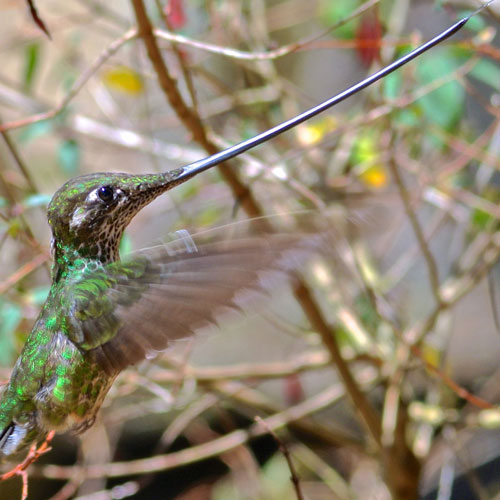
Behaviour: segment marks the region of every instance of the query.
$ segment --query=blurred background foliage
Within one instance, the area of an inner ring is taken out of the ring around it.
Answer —
[[[290,481],[289,465],[267,427],[275,429],[291,453],[304,499],[500,498],[499,321],[499,234],[500,54],[497,35],[500,3],[496,4],[472,19],[461,33],[356,97],[231,163],[241,185],[248,187],[256,204],[235,197],[223,172],[213,169],[174,190],[142,211],[124,236],[123,253],[146,246],[183,227],[193,232],[219,226],[225,236],[231,223],[260,215],[294,230],[306,226],[322,227],[335,242],[327,254],[312,260],[304,272],[310,296],[296,301],[285,284],[242,316],[223,323],[220,328],[121,375],[109,395],[96,425],[81,437],[57,436],[52,451],[30,468],[29,498],[228,500],[301,498]],[[0,0],[0,119],[4,127],[0,148],[0,365],[5,380],[50,288],[50,236],[44,212],[52,194],[68,177],[96,171],[156,172],[187,164],[208,154],[169,104],[141,40],[132,31],[137,25],[132,2],[124,0],[46,0],[35,5],[51,35],[50,41],[32,20],[26,2]],[[257,134],[336,93],[428,39],[477,7],[479,2],[451,0],[271,0],[152,0],[145,2],[167,69],[177,82],[180,98],[191,108],[211,143],[221,148]],[[0,498],[21,498],[21,480],[0,483]],[[324,331],[312,320],[308,299],[322,312]],[[171,44],[171,34],[181,35],[180,43]],[[192,446],[191,455],[175,453]],[[253,421],[258,414],[266,425]]]

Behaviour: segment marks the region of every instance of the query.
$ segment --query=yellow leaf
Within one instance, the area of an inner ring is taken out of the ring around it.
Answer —
[[[141,76],[133,70],[124,66],[113,68],[105,71],[102,78],[105,84],[112,89],[125,93],[135,95],[142,93],[143,89],[143,84]]]
[[[333,131],[337,126],[337,121],[333,116],[327,115],[327,116],[309,123],[297,127],[296,134],[298,142],[303,146],[310,146],[316,144],[321,141],[326,134]]]
[[[479,425],[485,428],[490,429],[496,429],[500,427],[500,413],[499,408],[493,408],[489,409],[485,409],[478,413],[478,421]]]
[[[446,416],[443,408],[437,405],[428,404],[423,402],[415,401],[410,403],[409,408],[409,413],[411,418],[416,421],[421,422],[427,423],[435,426],[440,425],[445,421]]]
[[[477,43],[482,44],[487,44],[491,42],[495,36],[496,32],[495,28],[491,27],[486,27],[479,32],[475,38],[475,42],[477,39]]]
[[[434,367],[439,367],[441,361],[442,355],[441,351],[435,347],[430,344],[426,343],[421,347],[422,356],[423,360],[429,364]]]
[[[383,165],[378,164],[367,167],[363,170],[359,175],[360,180],[369,186],[377,188],[381,188],[387,185],[388,181],[388,176],[386,170]]]

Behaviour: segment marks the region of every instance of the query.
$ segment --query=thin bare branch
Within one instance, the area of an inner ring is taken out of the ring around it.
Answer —
[[[98,57],[80,76],[72,86],[70,90],[59,104],[53,109],[33,115],[29,117],[0,124],[0,132],[18,128],[44,120],[53,118],[63,111],[73,98],[77,95],[87,82],[108,59],[113,55],[124,45],[137,36],[136,30],[129,30],[121,37],[110,44]]]
[[[268,427],[265,421],[261,417],[256,417],[256,422],[262,425],[273,437],[278,444],[280,452],[282,453],[285,458],[290,472],[291,477],[290,478],[294,488],[296,496],[298,500],[305,500],[301,489],[300,480],[294,464],[289,450],[286,444],[279,437],[275,431]]]
[[[34,271],[43,264],[50,260],[50,255],[44,253],[37,255],[30,261],[25,264],[20,268],[8,277],[2,282],[0,282],[0,295],[4,293],[12,287],[21,280]]]
[[[430,250],[426,239],[415,212],[414,206],[399,170],[393,158],[389,162],[389,166],[399,191],[402,202],[416,238],[418,242],[426,263],[428,271],[429,279],[435,299],[438,304],[442,302],[440,294],[439,274],[436,262]]]
[[[34,0],[26,0],[28,4],[30,11],[31,17],[32,15],[33,20],[37,25],[47,36],[50,40],[52,38],[50,33],[44,22],[38,13],[37,9],[35,5]]]
[[[260,424],[254,424],[247,430],[238,430],[209,442],[176,452],[144,459],[140,459],[126,462],[117,462],[92,466],[68,466],[48,465],[32,469],[32,475],[41,476],[52,479],[66,480],[71,478],[84,476],[88,478],[111,477],[119,477],[129,475],[144,474],[161,471],[192,463],[221,454],[244,444],[249,440],[267,433]],[[344,394],[342,389],[338,386],[333,388],[329,388],[299,404],[264,419],[268,427],[274,430],[284,427],[294,421],[321,410],[331,405]],[[360,378],[366,383],[372,378],[372,374],[366,374]]]

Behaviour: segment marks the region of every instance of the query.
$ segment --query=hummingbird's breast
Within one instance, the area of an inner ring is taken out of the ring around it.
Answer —
[[[65,315],[60,307],[57,315],[51,305],[46,305],[35,324],[16,363],[9,381],[2,394],[0,401],[0,457],[8,456],[24,449],[35,441],[42,438],[49,430],[72,431],[81,432],[91,426],[108,390],[115,378],[108,375],[70,340],[65,329]]]
[[[91,425],[100,406],[114,379],[104,372],[91,358],[88,354],[80,350],[68,337],[67,316],[59,311],[56,315],[51,307],[44,307],[28,338],[12,374],[7,388],[2,399],[9,397],[13,400],[10,405],[13,420],[20,423],[35,420],[41,429],[71,430],[82,431]]]
[[[53,338],[51,344],[51,353],[48,358],[44,384],[39,389],[34,397],[35,405],[38,411],[38,418],[41,424],[47,429],[68,430],[80,432],[92,425],[96,415],[114,379],[105,373],[88,355],[79,350],[65,334],[59,332]]]

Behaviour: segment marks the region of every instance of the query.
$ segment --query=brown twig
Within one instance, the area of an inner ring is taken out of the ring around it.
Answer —
[[[35,256],[33,259],[22,266],[16,271],[5,279],[4,281],[0,283],[0,295],[4,293],[13,286],[40,266],[49,260],[50,256],[47,254],[43,253]]]
[[[51,35],[48,29],[43,21],[39,15],[33,0],[27,0],[28,5],[30,10],[30,13],[34,21],[41,30],[46,34],[49,39],[51,39]]]
[[[1,134],[7,147],[19,169],[26,179],[30,188],[34,192],[36,192],[36,187],[19,153],[15,145],[11,140],[8,134],[2,130]],[[39,250],[39,246],[35,239],[33,232],[23,213],[19,213],[19,219],[22,223],[24,227],[23,236],[25,236],[29,244],[38,250]],[[17,202],[17,198],[15,193],[6,177],[5,173],[2,171],[0,174],[0,181],[10,202],[14,206]]]
[[[31,447],[26,457],[23,462],[19,464],[11,470],[5,473],[0,476],[0,482],[11,478],[15,476],[21,476],[22,480],[22,491],[21,500],[26,500],[28,493],[28,479],[27,468],[37,460],[41,456],[51,450],[50,443],[55,435],[55,431],[50,431],[47,435],[45,440],[39,447],[35,444]]]
[[[192,378],[199,382],[225,380],[248,379],[262,379],[281,378],[306,371],[320,369],[330,364],[330,358],[326,352],[322,351],[315,351],[302,354],[290,360],[264,363],[239,363],[234,365],[211,367],[199,367],[185,366],[183,374],[184,378]],[[173,370],[154,372],[150,377],[157,382],[178,382],[179,378],[179,373],[177,367]]]
[[[298,500],[305,500],[301,490],[300,480],[295,467],[292,460],[290,452],[287,447],[285,443],[281,440],[275,431],[268,427],[266,423],[261,417],[257,416],[255,419],[257,423],[258,423],[264,427],[268,433],[270,433],[277,443],[280,451],[283,455],[287,463],[290,473],[291,477],[290,478],[292,483]]]
[[[178,90],[175,80],[171,77],[165,64],[153,33],[153,29],[142,0],[131,0],[135,12],[140,36],[144,41],[148,55],[157,76],[160,87],[164,93],[173,109],[185,127],[189,130],[193,137],[210,155],[218,152],[218,148],[208,139],[204,128],[198,115],[184,103],[183,99]],[[226,162],[218,167],[219,171],[230,188],[235,198],[251,217],[259,217],[262,213],[252,194]]]
[[[155,28],[154,33],[156,37],[167,40],[175,44],[181,44],[190,47],[236,59],[254,61],[273,60],[278,59],[292,53],[308,48],[324,48],[323,42],[319,42],[315,45],[315,41],[321,38],[355,18],[375,6],[381,0],[368,0],[356,9],[348,16],[328,28],[317,34],[299,41],[286,45],[273,50],[263,51],[245,51],[199,41],[176,33],[168,32]],[[360,41],[350,41],[343,40],[339,41],[329,41],[330,44],[327,48],[336,48],[343,47],[356,48],[360,46]],[[380,42],[374,43],[367,40],[366,45],[370,47],[375,45],[379,46]],[[406,45],[407,41],[400,44]]]
[[[190,71],[189,71],[182,53],[179,48],[175,43],[171,43],[171,47],[172,51],[175,55],[178,64],[181,69],[191,100],[192,105],[195,109],[197,106],[197,98],[193,80]],[[169,19],[169,16],[162,12],[162,7],[160,1],[156,0],[156,4],[158,11],[162,13],[162,17],[165,24],[169,31],[168,33],[173,31],[172,25]]]
[[[34,181],[23,160],[16,146],[10,137],[8,133],[4,131],[5,132],[1,132],[3,138],[16,164],[21,172],[25,178],[31,191],[35,193],[38,191]]]
[[[48,500],[67,500],[73,497],[74,494],[78,489],[84,480],[84,478],[75,478],[66,482],[66,484],[56,493]]]
[[[414,355],[423,362],[425,366],[433,375],[442,380],[444,384],[448,386],[458,397],[466,401],[477,408],[484,409],[491,409],[497,407],[497,406],[472,393],[458,384],[450,377],[440,369],[426,359],[425,356],[418,346],[411,344],[410,348]]]
[[[222,454],[245,443],[249,440],[267,433],[260,425],[255,424],[246,430],[242,429],[234,431],[214,440],[179,451],[157,456],[125,462],[83,466],[69,466],[47,465],[32,469],[32,475],[42,476],[51,479],[58,479],[65,480],[83,476],[87,479],[105,477],[116,477],[157,472],[185,465]],[[314,396],[294,406],[265,418],[264,420],[269,427],[275,430],[286,426],[295,421],[317,412],[331,405],[344,395],[343,389],[339,386],[328,388]],[[367,381],[373,378],[371,374],[366,377]]]
[[[359,387],[341,353],[336,338],[337,332],[328,326],[310,292],[305,286],[300,285],[296,288],[295,293],[307,316],[312,325],[320,335],[325,346],[332,357],[332,361],[336,368],[343,382],[355,408],[376,444],[381,448],[381,424],[380,417],[375,411],[364,394]]]
[[[440,293],[439,274],[436,262],[430,250],[423,231],[414,210],[413,205],[408,191],[394,159],[392,157],[388,164],[396,184],[406,213],[418,242],[427,266],[429,279],[435,299],[438,304],[442,302]]]
[[[222,396],[224,400],[230,399],[234,401],[240,406],[249,407],[255,414],[255,410],[268,414],[280,413],[284,409],[257,390],[252,388],[247,385],[252,383],[252,378],[245,384],[232,380],[222,380],[196,379],[197,384],[212,393],[216,393]],[[308,418],[302,418],[298,421],[294,421],[287,424],[292,430],[316,440],[336,446],[342,445],[348,446],[352,449],[357,449],[360,445],[359,439],[339,429],[334,429],[315,420]],[[363,389],[368,390],[376,386],[379,381],[377,377],[369,376],[368,372],[361,370],[358,374],[358,379]],[[172,365],[177,366],[177,362],[171,359]],[[193,373],[193,369],[188,367],[188,373]],[[339,382],[335,385],[343,387],[343,383]],[[343,393],[345,397],[346,392],[344,387]]]

